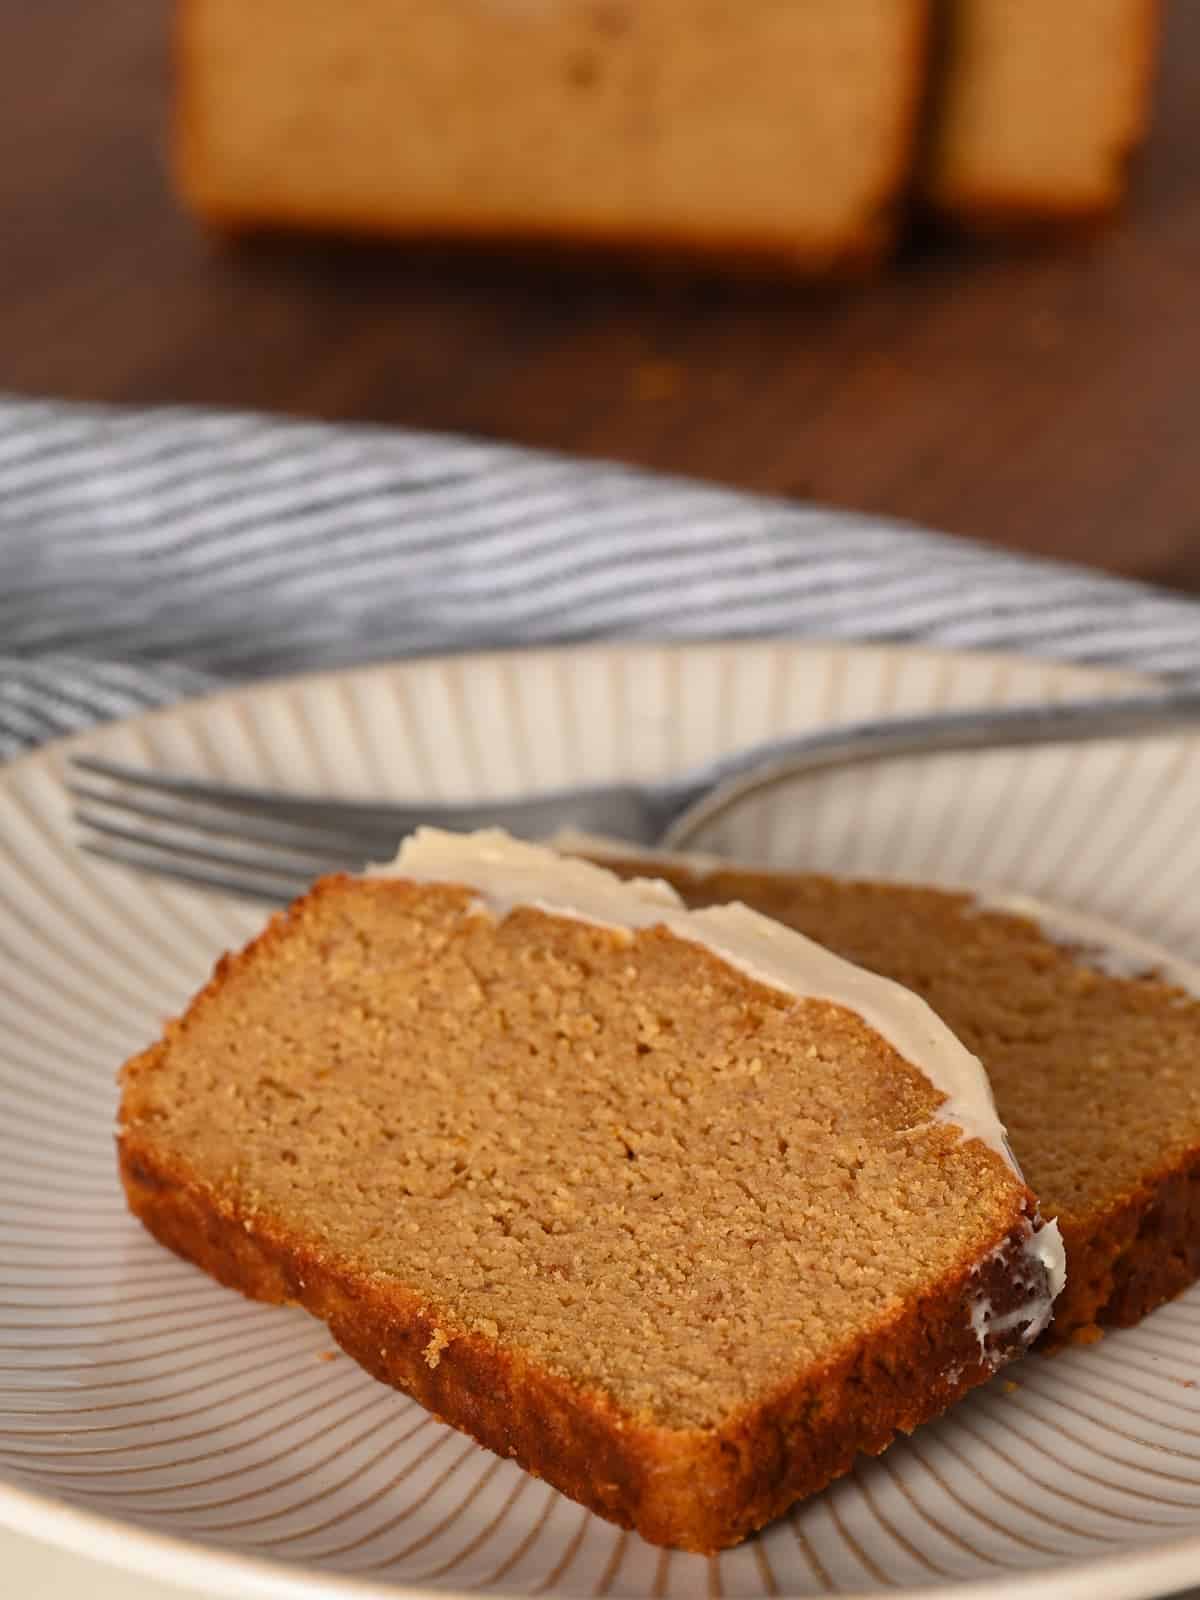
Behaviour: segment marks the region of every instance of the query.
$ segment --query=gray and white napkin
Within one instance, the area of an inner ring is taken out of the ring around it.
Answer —
[[[444,651],[606,638],[707,638],[769,635],[920,642],[958,648],[1013,649],[1047,658],[1128,666],[1200,681],[1200,605],[1150,588],[881,521],[487,443],[371,427],[306,424],[260,416],[176,410],[130,411],[0,397],[0,759],[64,732],[232,680]]]

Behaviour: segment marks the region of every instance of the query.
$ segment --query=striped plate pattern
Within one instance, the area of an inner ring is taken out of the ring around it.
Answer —
[[[366,1377],[303,1314],[247,1304],[161,1251],[123,1212],[110,1140],[117,1065],[189,997],[220,951],[245,939],[262,919],[254,910],[84,860],[70,842],[59,744],[0,772],[0,1520],[152,1573],[229,1594],[504,1593],[560,1595],[819,1595],[983,1584],[974,1591],[1121,1599],[1182,1587],[1200,1570],[1200,1294],[1187,1295],[1132,1330],[1051,1360],[1034,1359],[743,1546],[712,1561],[658,1551],[594,1518]],[[1131,680],[1023,659],[781,643],[593,648],[424,661],[260,686],[94,731],[83,742],[96,753],[226,778],[361,794],[480,796],[617,774],[658,775],[750,740],[850,716],[1088,692]],[[1200,957],[1200,831],[1193,825],[1200,740],[1177,738],[905,761],[815,778],[742,806],[699,844],[745,858],[950,881],[993,881],[1112,918],[1186,956]]]

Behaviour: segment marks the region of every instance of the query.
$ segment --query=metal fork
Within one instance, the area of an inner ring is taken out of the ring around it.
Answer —
[[[70,760],[75,776],[68,784],[84,850],[108,860],[210,889],[271,903],[287,903],[324,872],[360,870],[367,862],[391,859],[403,837],[423,823],[460,831],[496,825],[524,838],[547,837],[567,827],[644,846],[685,849],[700,828],[749,795],[806,773],[889,756],[1098,740],[1132,734],[1162,734],[1200,720],[1200,688],[1175,688],[1132,696],[928,713],[825,727],[757,745],[665,781],[611,783],[476,803],[400,803],[347,800],[228,785],[146,770],[84,754]]]

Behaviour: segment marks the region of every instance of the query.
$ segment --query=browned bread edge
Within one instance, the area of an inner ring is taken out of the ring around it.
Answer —
[[[858,1452],[879,1453],[899,1431],[910,1431],[989,1376],[966,1307],[977,1296],[987,1296],[998,1319],[1025,1302],[1027,1292],[1014,1284],[1028,1232],[1019,1220],[989,1262],[951,1275],[857,1346],[717,1429],[677,1431],[627,1418],[599,1394],[587,1393],[477,1332],[453,1337],[432,1367],[424,1355],[443,1318],[404,1285],[363,1280],[278,1224],[242,1217],[203,1184],[159,1158],[144,1137],[128,1132],[119,1141],[121,1175],[130,1209],[159,1241],[227,1285],[261,1301],[298,1304],[326,1323],[337,1342],[374,1377],[412,1396],[434,1414],[544,1479],[582,1505],[656,1543],[709,1554],[732,1545],[848,1470]],[[996,1357],[1020,1354],[1019,1330],[1002,1334]]]
[[[1200,1279],[1200,1148],[1194,1148],[1178,1163],[1146,1174],[1139,1187],[1085,1227],[1060,1217],[1068,1267],[1067,1285],[1056,1304],[1055,1322],[1046,1342],[1058,1344],[1075,1332],[1096,1325],[1131,1326]]]

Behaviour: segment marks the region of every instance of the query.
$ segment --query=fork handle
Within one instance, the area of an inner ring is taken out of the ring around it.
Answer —
[[[810,772],[887,757],[1020,746],[1093,741],[1135,734],[1163,734],[1200,723],[1200,687],[1186,686],[1140,694],[924,713],[908,716],[875,718],[812,731],[763,744],[720,760],[671,784],[676,811],[660,842],[666,847],[682,848],[693,834],[734,803],[763,788]]]

